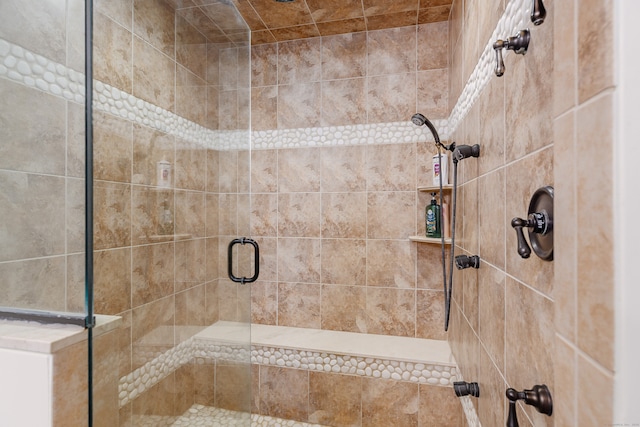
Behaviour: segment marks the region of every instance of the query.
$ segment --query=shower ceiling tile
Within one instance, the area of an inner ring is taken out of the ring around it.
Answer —
[[[451,8],[452,0],[295,0],[285,3],[272,0],[168,0],[169,4],[179,9],[179,13],[200,30],[211,41],[218,42],[231,41],[237,43],[245,42],[245,37],[233,37],[243,25],[235,16],[230,16],[229,1],[233,2],[252,32],[251,43],[255,45],[322,36],[351,33],[407,26],[448,20]]]

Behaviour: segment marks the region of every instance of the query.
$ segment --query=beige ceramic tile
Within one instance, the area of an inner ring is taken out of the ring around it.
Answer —
[[[199,285],[205,282],[206,268],[205,259],[206,239],[195,239],[175,242],[175,290],[178,291]]]
[[[134,124],[133,129],[133,171],[132,182],[136,184],[143,184],[157,186],[164,185],[164,181],[159,181],[158,172],[159,167],[158,162],[170,162],[170,185],[172,188],[174,184],[175,166],[175,137],[140,125]]]
[[[306,420],[308,416],[309,385],[307,372],[300,370],[266,366],[260,366],[259,412],[262,414],[285,419]]]
[[[313,38],[281,43],[278,44],[278,85],[290,85],[298,83],[302,83],[317,82],[321,80],[321,38]]]
[[[238,48],[227,48],[219,50],[219,69],[220,75],[219,80],[219,84],[222,90],[234,90],[238,88]]]
[[[357,286],[345,286],[323,285],[322,290],[321,315],[321,329],[354,332],[361,332],[367,329],[364,323],[366,317],[366,288]]]
[[[66,13],[66,4],[62,1],[54,1],[44,4],[37,0],[27,0],[16,3],[1,3],[0,8],[0,15],[13,18],[6,21],[0,30],[0,37],[17,44],[35,53],[40,54],[64,65],[66,57],[65,23]]]
[[[318,81],[310,83],[300,83],[288,85],[282,85],[278,87],[278,129],[320,127],[321,123],[321,85]]]
[[[367,378],[363,379],[362,400],[362,421],[363,425],[389,426],[392,425],[410,427],[418,427],[418,417],[419,399],[418,384],[407,383],[390,380]]]
[[[363,124],[367,122],[366,111],[366,79],[362,78],[346,79],[342,80],[326,81],[322,83],[321,91],[322,101],[322,126],[337,126]]]
[[[366,158],[367,148],[363,146],[351,146],[349,147],[326,147],[321,149],[321,161],[322,191],[329,192],[364,191],[366,188]]]
[[[517,55],[511,55],[505,58],[508,76],[514,81],[526,81],[528,84],[512,85],[505,79],[505,115],[506,161],[513,161],[548,145],[553,142],[552,122],[553,116],[553,81],[551,77],[553,73],[553,51],[547,47],[553,45],[553,25],[544,25],[541,31],[536,32],[536,38],[525,56]],[[544,24],[552,24],[551,21]]]
[[[415,244],[407,240],[400,241],[392,240],[368,240],[367,245],[367,286],[389,286],[399,288],[415,288],[415,263],[416,253]]]
[[[321,175],[320,160],[321,151],[316,148],[305,148],[303,149],[283,149],[278,151],[277,163],[278,167],[278,188],[280,192],[314,192],[320,190]]]
[[[175,107],[175,63],[169,58],[153,48],[153,47],[138,37],[134,37],[133,44],[134,59],[133,66],[133,95],[169,111],[173,112]]]
[[[365,285],[366,281],[366,241],[357,239],[322,239],[322,259],[321,264],[322,282],[326,284]]]
[[[483,265],[479,271],[478,301],[479,313],[477,331],[480,339],[483,343],[486,350],[500,372],[504,372],[504,362],[505,340],[504,332],[507,321],[505,317],[505,276],[504,272],[488,265]]]
[[[67,149],[66,160],[67,164],[66,169],[67,176],[83,178],[85,175],[85,119],[84,106],[76,104],[72,102],[67,102]]]
[[[131,221],[131,186],[127,184],[112,183],[101,181],[97,181],[94,185],[94,246],[96,250],[103,249],[127,246],[131,244],[131,237],[130,233]]]
[[[87,419],[87,368],[87,343],[83,341],[66,348],[56,353],[53,358],[53,369],[52,412],[53,425],[84,426]],[[76,396],[70,400],[69,396]]]
[[[499,169],[494,172],[484,176],[478,180],[478,214],[479,224],[478,235],[480,252],[479,253],[482,259],[499,268],[504,270],[505,262],[505,241],[512,241],[512,235],[505,237],[505,233],[510,226],[505,223],[505,176],[504,169]]]
[[[113,250],[97,251],[94,254],[94,306],[95,312],[100,314],[115,315],[123,312],[131,308],[131,248],[122,248]]]
[[[418,290],[416,294],[417,303],[416,304],[416,337],[421,338],[441,340],[446,340],[446,334],[444,330],[444,292],[441,290]]]
[[[176,315],[175,320],[177,326],[189,326],[190,328],[179,328],[178,338],[180,342],[189,338],[199,330],[207,326],[205,306],[206,302],[206,289],[205,285],[200,285],[176,294]],[[190,327],[199,326],[199,328],[192,328]]]
[[[407,27],[405,28],[397,28],[368,32],[367,49],[368,57],[368,76],[375,76],[414,72],[416,68],[416,34],[415,27]]]
[[[172,59],[175,57],[175,39],[174,10],[166,2],[159,0],[134,0],[134,30],[135,34]]]
[[[400,74],[393,74],[378,76],[371,76],[371,72],[367,80],[368,92],[367,106],[368,124],[381,123],[408,120],[415,112],[416,99],[415,72]]]
[[[565,340],[556,335],[555,339],[554,382],[553,398],[554,406],[554,416],[556,425],[571,425],[577,423],[577,416],[578,408],[576,408],[576,374],[578,369],[577,360],[575,349],[570,346]]]
[[[321,218],[320,199],[320,193],[280,193],[277,201],[278,221],[278,235],[284,237],[320,237],[320,224]]]
[[[167,296],[174,292],[174,252],[175,248],[173,243],[163,243],[163,244],[140,246],[132,248],[131,257],[131,278],[125,277],[131,281],[131,301],[133,308]]]
[[[177,235],[186,234],[192,237],[205,237],[204,198],[204,193],[192,191],[175,191],[175,232]]]
[[[129,29],[123,28],[120,24],[115,22],[101,13],[96,13],[94,16],[95,23],[94,40],[94,78],[100,81],[111,85],[124,91],[131,92],[132,88],[132,77],[131,73],[133,56],[131,40],[132,36],[130,31],[131,21],[131,8],[129,14]],[[104,1],[101,3],[108,3]]]
[[[322,80],[344,79],[360,77],[364,77],[367,71],[366,64],[367,52],[366,33],[357,33],[343,34],[325,37],[322,38]]]
[[[174,194],[172,190],[160,190],[152,188],[140,186],[132,186],[132,243],[137,244],[156,243],[159,241],[173,240],[175,219]]]
[[[480,366],[478,378],[473,378],[479,383],[480,389],[480,395],[478,399],[473,399],[477,404],[477,413],[484,424],[497,426],[506,425],[506,412],[507,400],[505,396],[505,392],[507,388],[501,372],[495,365],[490,356],[483,350],[481,350],[480,357]],[[527,422],[524,418],[520,417],[518,421]],[[465,380],[469,381],[471,380],[465,377]]]
[[[356,376],[340,375],[317,372],[309,372],[309,422],[327,425],[361,426],[361,409],[362,379]]]
[[[179,64],[176,68],[175,110],[177,115],[200,125],[207,126],[207,103],[206,82]]]
[[[358,0],[308,0],[307,4],[311,12],[311,14],[315,22],[333,21],[342,19],[362,17],[363,13],[362,2]]]
[[[155,357],[173,347],[174,343],[175,298],[172,296],[135,308],[132,312],[131,340],[132,344],[132,369],[136,369],[148,361],[150,356]]]
[[[583,102],[601,91],[614,85],[614,61],[613,57],[614,47],[614,8],[611,0],[588,0],[579,3],[578,12],[578,65],[578,92],[579,102]]]
[[[273,130],[277,129],[277,119],[278,91],[277,86],[268,86],[264,87],[256,87],[251,89],[251,104],[252,130]]]
[[[3,305],[25,309],[37,309],[59,311],[65,311],[65,256],[58,256],[31,260],[23,260],[7,263],[0,263],[0,286],[2,290],[2,297]]]
[[[302,238],[278,238],[278,272],[280,281],[294,282],[318,283],[320,280],[320,267],[321,243],[320,239]]]
[[[362,192],[354,192],[350,193],[322,193],[322,237],[327,238],[365,238],[367,224],[366,222],[367,206],[366,193]]]
[[[369,192],[367,195],[367,237],[370,239],[402,239],[408,236],[416,234],[415,212],[416,208],[415,192]]]
[[[278,61],[277,63],[278,44],[264,44],[262,45],[252,47],[251,52],[251,81],[252,87],[277,85]]]
[[[451,13],[451,8],[448,4],[444,6],[440,6],[430,7],[424,8],[419,10],[418,15],[418,24],[425,24],[439,22],[447,21]]]
[[[132,17],[133,10],[132,5],[133,0],[97,0],[95,3],[95,10],[109,17],[127,29],[131,30],[133,15]]]
[[[4,101],[0,110],[3,118],[0,133],[3,143],[0,149],[0,168],[18,171],[64,175],[65,169],[65,102],[57,97],[35,90],[8,80],[3,79],[0,83],[0,96]]]
[[[208,149],[206,154],[207,158],[206,165],[206,191],[213,193],[218,192],[219,188],[219,152],[215,150]]]
[[[440,22],[436,23],[419,25],[417,31],[417,41],[418,45],[417,54],[417,64],[418,70],[423,70],[442,69],[448,67],[448,51],[449,35],[447,22]]]
[[[108,114],[97,112],[94,115],[94,177],[99,180],[123,182],[131,182],[132,157],[133,153],[133,130],[130,122]]]
[[[251,234],[255,236],[277,236],[278,230],[278,196],[271,194],[252,194],[251,211]],[[311,193],[301,193],[304,194],[313,194]],[[293,195],[293,193],[289,193],[289,195]]]
[[[367,146],[367,187],[368,191],[414,191],[416,187],[416,170],[415,163],[416,151],[415,144],[396,144],[390,145]]]
[[[237,210],[238,196],[235,194],[221,194],[219,197],[219,235],[237,235]]]
[[[421,71],[417,73],[417,110],[421,112],[432,120],[435,119],[447,119],[449,114],[448,83],[448,69],[438,69],[432,70]]]
[[[576,104],[576,83],[578,70],[576,61],[577,57],[576,53],[578,40],[576,38],[576,12],[577,2],[571,0],[555,3],[554,8],[554,33],[556,38],[566,41],[562,43],[555,43],[553,51],[554,57],[554,112],[556,116],[566,111]],[[593,67],[592,63],[587,66]],[[592,31],[590,27],[587,31]],[[555,139],[556,143],[560,141]]]
[[[366,291],[367,295],[366,300],[367,314],[366,325],[366,332],[371,334],[392,335],[411,337],[415,337],[416,320],[415,322],[416,310],[415,299],[415,290],[383,288],[375,288],[369,287]]]
[[[577,247],[578,231],[576,205],[576,161],[574,132],[575,128],[575,113],[569,113],[555,120],[554,127],[554,211],[558,213],[554,220],[554,280],[559,285],[554,287],[553,295],[555,302],[555,326],[557,331],[568,339],[575,342],[576,322],[577,259],[578,253]]]
[[[215,379],[215,365],[207,363],[197,364],[193,365],[194,373],[194,403],[206,406],[215,406],[215,388],[216,384]]]
[[[175,402],[174,400],[176,387],[174,374],[168,376],[142,394],[132,402],[132,412],[134,417],[139,416],[156,416],[159,421],[161,427],[170,426],[175,420]]]
[[[259,324],[276,325],[277,321],[278,305],[278,284],[274,282],[269,282],[260,280],[252,284],[251,293],[251,323]]]
[[[119,380],[118,371],[118,331],[113,331],[94,338],[93,359],[93,396],[94,400],[93,413],[93,425],[97,427],[107,427],[112,426],[113,420],[118,419],[119,404],[118,391],[118,384]]]
[[[587,359],[579,354],[576,368],[577,382],[577,400],[579,403],[576,424],[582,426],[594,427],[605,424],[610,423],[613,418],[613,412],[614,404],[613,400],[614,392],[614,379],[612,373],[603,371],[601,367],[594,365],[592,361]]]
[[[516,389],[529,388],[536,384],[546,384],[552,391],[554,383],[554,351],[553,302],[511,278],[507,278],[506,285],[505,299],[506,303],[505,346],[507,350],[505,358],[505,369],[507,382]],[[528,406],[524,409],[535,425],[546,426],[553,425],[551,419],[545,415],[540,414],[532,407]]]
[[[613,354],[614,332],[612,328],[603,328],[602,325],[611,325],[614,321],[614,307],[613,236],[611,226],[614,220],[613,213],[613,125],[613,96],[607,95],[581,108],[576,115],[577,140],[580,145],[581,154],[578,158],[576,178],[577,182],[577,227],[580,231],[577,238],[577,245],[580,249],[577,253],[577,282],[578,344],[580,348],[608,369],[612,370],[614,366]],[[598,220],[593,222],[593,217],[586,214],[587,209],[598,206]]]
[[[505,161],[505,117],[504,113],[505,103],[505,79],[492,78],[489,83],[481,95],[479,101],[479,111],[484,112],[489,112],[489,114],[482,114],[482,118],[479,122],[479,133],[477,141],[481,147],[481,156],[477,159],[479,174],[486,173],[504,165]]]
[[[236,193],[238,190],[238,151],[220,151],[218,154],[218,169],[219,173],[218,177],[219,185],[219,193]]]
[[[8,171],[0,171],[0,185],[3,191],[0,197],[0,213],[4,219],[3,232],[3,239],[5,243],[0,250],[0,261],[5,261],[61,254],[65,252],[65,179],[52,176],[30,174]]]
[[[419,426],[459,426],[463,422],[464,416],[460,402],[453,391],[451,387],[440,387],[421,384],[419,387]]]
[[[320,284],[289,283],[278,283],[278,325],[320,329]]]
[[[203,147],[179,138],[176,142],[176,159],[174,171],[175,175],[175,188],[203,191],[205,190],[206,156]]]
[[[216,407],[241,412],[249,412],[250,408],[251,372],[251,365],[239,363],[219,363],[216,367],[216,371],[215,382],[216,380],[215,395]]]
[[[316,25],[321,36],[329,36],[362,32],[366,30],[365,18],[353,18],[343,20],[317,23]]]

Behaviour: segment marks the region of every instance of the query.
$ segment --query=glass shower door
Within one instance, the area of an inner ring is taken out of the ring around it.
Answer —
[[[128,2],[96,0],[94,18],[94,66],[95,92],[94,135],[95,313],[122,316],[122,324],[117,333],[115,365],[118,372],[116,425],[111,417],[94,417],[94,425],[131,426],[250,425],[250,287],[228,280],[228,245],[235,238],[249,236],[250,152],[250,53],[248,29],[231,2],[217,0],[193,2],[157,0],[136,0]],[[233,266],[239,276],[252,276],[251,253],[244,244],[234,248]],[[93,352],[97,364],[108,358],[107,350]],[[101,394],[95,404],[97,408],[112,397]],[[93,381],[100,385],[101,377],[97,372]]]

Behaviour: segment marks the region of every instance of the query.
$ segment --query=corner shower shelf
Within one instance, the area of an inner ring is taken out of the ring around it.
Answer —
[[[439,186],[419,186],[421,187],[417,187],[417,190],[421,192],[435,192],[440,190]],[[452,189],[452,185],[443,185],[443,191],[453,190]]]
[[[441,238],[432,238],[421,236],[410,236],[409,239],[411,241],[420,243],[439,244],[441,243]],[[446,246],[451,244],[451,239],[449,238],[445,238],[445,242]]]

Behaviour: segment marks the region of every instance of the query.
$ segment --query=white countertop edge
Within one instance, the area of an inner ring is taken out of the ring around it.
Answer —
[[[0,320],[0,348],[17,350],[48,354],[52,354],[64,348],[87,339],[86,329],[80,326],[63,324],[45,324],[29,321]],[[94,337],[111,331],[120,326],[122,319],[118,316],[96,315],[96,325],[93,330]]]

